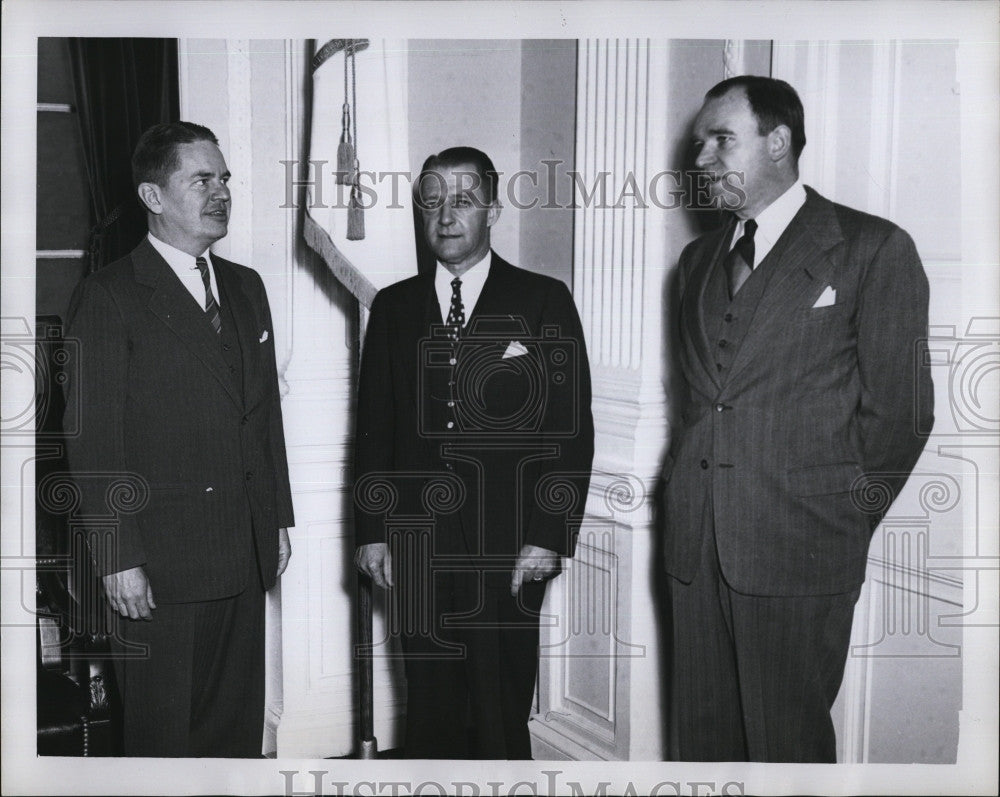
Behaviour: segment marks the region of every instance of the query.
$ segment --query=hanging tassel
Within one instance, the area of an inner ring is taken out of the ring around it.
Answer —
[[[343,106],[342,125],[342,133],[337,152],[337,182],[342,185],[353,185],[355,178],[354,166],[356,159],[356,154],[351,132],[351,111],[345,95],[345,102]]]
[[[346,235],[347,240],[356,241],[365,239],[364,209],[361,203],[361,195],[360,188],[356,180],[352,187],[348,210],[347,232]]]

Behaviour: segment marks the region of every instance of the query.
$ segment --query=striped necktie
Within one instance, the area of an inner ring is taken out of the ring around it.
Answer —
[[[199,270],[200,270],[206,293],[204,308],[216,333],[221,333],[221,326],[222,326],[220,309],[211,290],[210,277],[207,260],[203,257],[196,257],[196,263]]]
[[[743,226],[744,232],[726,258],[725,264],[728,280],[730,300],[734,297],[752,273],[755,253],[754,236],[758,224],[752,219],[747,219]]]

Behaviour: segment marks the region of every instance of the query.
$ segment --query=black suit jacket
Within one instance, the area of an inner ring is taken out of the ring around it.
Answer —
[[[451,342],[444,337],[433,272],[404,280],[380,291],[373,302],[364,345],[358,389],[355,472],[356,541],[360,544],[386,541],[387,523],[406,518],[434,520],[434,551],[497,565],[497,586],[509,585],[512,562],[523,544],[533,544],[571,557],[585,504],[593,455],[590,375],[582,329],[569,290],[560,281],[512,266],[493,253],[488,277],[459,344],[458,368],[449,365]]]
[[[255,271],[212,255],[223,304],[234,320],[242,357],[242,390],[224,360],[220,340],[205,313],[146,238],[132,253],[83,280],[73,295],[66,336],[80,341],[80,373],[68,386],[66,429],[79,429],[79,434],[67,440],[68,459],[81,493],[80,514],[91,518],[87,525],[105,538],[92,548],[101,575],[142,565],[158,602],[182,602],[213,599],[240,593],[247,584],[255,548],[265,589],[274,584],[277,565],[277,529],[294,525],[274,353],[274,332],[263,282]],[[139,486],[133,495],[114,486],[123,478]],[[121,510],[108,523],[109,504]]]
[[[713,231],[695,240],[684,251],[679,262],[681,363],[689,394],[666,468],[667,571],[686,583],[693,577],[707,523],[714,522],[722,569],[730,585],[742,593],[765,595],[826,594],[850,590],[862,584],[871,532],[907,479],[926,441],[916,430],[932,427],[933,391],[925,363],[929,285],[911,238],[891,222],[834,204],[807,187],[807,200],[776,245],[771,278],[729,372],[722,379],[715,365],[713,327],[703,314],[703,297],[712,269],[720,264],[731,228]],[[834,305],[813,307],[829,286],[837,291]]]

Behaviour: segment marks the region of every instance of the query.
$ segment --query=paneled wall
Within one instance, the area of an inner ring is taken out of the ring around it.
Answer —
[[[532,724],[538,758],[659,760],[666,756],[663,575],[659,560],[654,492],[668,435],[670,351],[667,341],[672,271],[682,246],[696,234],[696,220],[684,207],[683,192],[669,171],[683,169],[687,125],[722,66],[722,43],[619,39],[580,41],[578,57],[576,167],[582,183],[578,186],[574,248],[574,296],[582,316],[593,377],[596,455],[586,519],[577,552],[566,577],[554,582],[547,608],[554,617],[543,633],[539,712]]]

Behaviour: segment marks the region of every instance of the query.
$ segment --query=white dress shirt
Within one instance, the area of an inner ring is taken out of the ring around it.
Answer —
[[[463,273],[461,277],[461,292],[466,324],[471,316],[489,274],[492,250],[483,259]],[[442,321],[446,322],[450,311],[453,291],[451,282],[455,277],[439,260],[436,265],[435,282],[435,288],[441,311]]]
[[[758,226],[754,238],[754,263],[750,266],[755,269],[768,254],[804,203],[807,197],[801,179],[797,181],[757,216],[755,220]],[[731,250],[744,233],[744,220],[739,220],[728,248]]]
[[[177,275],[181,282],[197,302],[198,306],[204,309],[205,305],[205,290],[201,273],[196,264],[196,258],[160,240],[149,232],[148,237],[150,242]],[[209,250],[200,255],[207,260],[210,279],[210,288],[217,303],[221,308],[221,303],[212,261]]]

